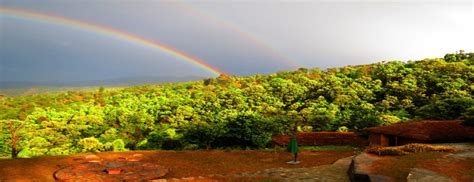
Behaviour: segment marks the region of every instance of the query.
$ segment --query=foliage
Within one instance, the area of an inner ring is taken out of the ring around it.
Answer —
[[[103,144],[97,139],[93,137],[88,137],[90,138],[85,138],[80,140],[80,141],[77,143],[83,147],[83,152],[97,152],[103,150]]]
[[[474,127],[474,106],[473,106],[469,108],[468,108],[464,114],[463,115],[463,119],[465,120],[463,124],[467,126],[471,126]]]
[[[414,144],[409,144],[401,146],[402,150],[408,152],[428,152],[432,151],[437,152],[451,152],[455,150],[451,147],[443,146],[438,146],[426,144],[412,143]]]
[[[348,127],[342,126],[338,128],[337,131],[338,132],[347,132],[350,130],[347,128]]]
[[[302,150],[317,151],[348,151],[359,150],[363,148],[363,146],[351,145],[322,145],[320,146],[304,146],[298,147]]]
[[[118,139],[117,139],[113,141],[112,144],[113,151],[119,152],[123,151],[127,151],[126,147],[125,149],[125,145],[123,141],[124,140]]]
[[[31,132],[33,129],[34,125],[33,125],[27,121],[18,120],[14,119],[9,119],[7,120],[0,120],[0,138],[2,146],[3,152],[5,156],[5,152],[6,153],[13,158],[17,158],[20,152],[24,149],[28,150],[28,139],[32,137]]]
[[[405,155],[410,153],[429,152],[453,152],[455,148],[444,146],[437,146],[428,144],[424,144],[414,143],[413,144],[409,144],[400,146],[392,147],[372,147],[367,149],[367,152],[372,153],[379,155]]]
[[[367,152],[370,153],[376,154],[381,156],[390,155],[398,155],[396,156],[402,155],[406,155],[409,153],[407,152],[406,152],[397,147],[372,147],[367,149]]]
[[[240,77],[227,75],[191,82],[118,88],[96,89],[92,91],[76,91],[0,98],[0,154],[4,157],[14,157],[20,153],[23,157],[73,154],[85,151],[100,151],[148,149],[205,149],[230,147],[251,148],[267,147],[273,135],[289,133],[299,129],[303,131],[359,131],[366,127],[387,125],[413,119],[465,119],[467,124],[472,123],[474,99],[474,54],[461,51],[454,54],[448,54],[443,58],[438,58],[404,62],[394,61],[355,66],[348,66],[323,70],[317,68],[309,69],[302,68],[295,71],[284,71],[263,76],[259,75]]]

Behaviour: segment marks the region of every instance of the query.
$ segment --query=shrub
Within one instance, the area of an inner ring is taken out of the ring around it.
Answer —
[[[178,150],[182,149],[184,145],[182,141],[183,140],[175,139],[168,139],[164,141],[161,147],[161,149],[168,150],[178,149]]]
[[[79,141],[79,145],[81,145],[83,149],[83,152],[97,152],[102,150],[103,148],[103,144],[97,139],[93,137],[88,137],[90,138],[84,138]]]
[[[29,149],[30,153],[29,154],[31,157],[45,155],[48,151],[48,149],[51,145],[51,143],[46,139],[42,137],[34,137],[30,142]]]
[[[193,147],[209,149],[213,147],[218,139],[220,138],[227,132],[228,128],[226,127],[226,123],[222,122],[215,123],[211,122],[210,123],[204,122],[195,122],[197,123],[190,124],[186,127],[183,135],[183,139],[189,144],[187,145],[194,145]]]
[[[401,146],[400,145],[402,151],[409,152],[427,152],[431,151],[438,152],[450,152],[454,151],[454,149],[450,147],[442,146],[437,146],[426,144],[421,144],[415,143],[413,144],[409,144]]]
[[[313,131],[313,127],[311,126],[306,125],[308,126],[303,126],[302,129],[303,132],[312,132]]]
[[[338,132],[348,132],[349,130],[346,126],[342,126],[338,128],[337,131]]]
[[[463,125],[467,126],[471,126],[474,127],[474,107],[471,107],[467,109],[465,113],[463,113],[463,116],[464,120]]]
[[[74,147],[70,144],[66,144],[61,146],[60,146],[49,149],[47,153],[44,155],[67,155],[79,153],[81,152],[81,148]]]
[[[408,154],[408,153],[404,151],[397,147],[371,147],[373,148],[368,148],[367,151],[369,153],[371,153],[379,155],[404,155]]]
[[[18,157],[21,158],[27,158],[31,157],[31,153],[29,147],[30,146],[26,146],[18,153]]]
[[[383,114],[378,116],[381,121],[383,121],[384,126],[385,125],[389,125],[397,123],[401,121],[402,120],[398,117],[393,115],[385,114]]]
[[[183,149],[186,150],[195,150],[199,149],[199,145],[195,144],[188,144],[184,146]]]
[[[273,133],[274,127],[274,123],[261,117],[260,114],[251,112],[245,112],[241,113],[235,118],[230,119],[227,123],[228,130],[220,140],[219,143],[220,146],[239,146],[243,149],[247,147],[258,148],[262,148],[266,146],[271,141]]]
[[[227,117],[225,120],[220,120],[205,122],[197,121],[189,124],[183,128],[183,136],[181,141],[167,141],[171,144],[188,148],[187,145],[192,145],[191,149],[196,147],[208,149],[213,148],[238,147],[243,149],[248,148],[263,148],[269,145],[273,135],[282,133],[287,130],[288,125],[285,125],[283,121],[276,117],[269,117],[265,118],[260,115],[260,113],[249,111],[236,113]]]
[[[450,152],[454,151],[454,149],[450,147],[444,146],[437,146],[426,144],[421,144],[416,143],[412,144],[409,144],[401,146],[391,147],[371,147],[367,149],[367,153],[372,153],[380,155],[405,155],[409,153],[430,152]]]
[[[170,134],[174,135],[171,137],[176,137],[174,136],[175,134],[174,129],[170,129],[172,128],[167,124],[160,124],[155,130],[149,133],[145,140],[141,141],[137,144],[137,148],[139,149],[146,150],[161,149],[164,142],[170,138]]]
[[[102,150],[105,151],[113,151],[113,146],[112,142],[107,142],[102,145]]]
[[[101,134],[99,138],[101,140],[99,141],[106,142],[111,142],[118,138],[119,138],[117,134],[117,129],[113,128],[111,128],[107,130],[102,134]]]
[[[123,140],[121,139],[117,139],[113,141],[112,144],[113,151],[127,151],[126,147],[125,149],[125,144]]]
[[[463,123],[463,125],[468,126],[474,127],[474,118],[469,118],[471,119],[466,119]]]

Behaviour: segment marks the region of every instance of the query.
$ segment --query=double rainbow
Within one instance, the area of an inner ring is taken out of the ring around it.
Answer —
[[[103,35],[115,38],[131,43],[137,44],[154,49],[158,50],[161,52],[168,54],[181,60],[185,61],[205,70],[213,75],[217,75],[224,74],[224,72],[208,64],[204,61],[196,57],[194,57],[184,52],[172,47],[163,44],[157,41],[148,39],[137,35],[122,31],[109,27],[79,20],[74,19],[45,13],[28,10],[12,8],[0,7],[0,15],[32,21],[42,22],[76,28],[81,30]]]

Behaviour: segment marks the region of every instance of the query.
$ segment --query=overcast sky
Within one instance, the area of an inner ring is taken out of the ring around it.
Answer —
[[[235,75],[266,74],[282,70],[290,70],[299,67],[317,67],[324,68],[338,66],[372,63],[384,60],[412,60],[430,57],[441,57],[445,54],[459,50],[474,51],[474,4],[473,0],[459,1],[307,1],[173,1],[126,0],[122,1],[88,0],[78,1],[52,0],[1,0],[0,6],[30,10],[52,14],[102,25],[156,40],[201,59],[224,72]],[[9,17],[0,14],[0,81],[42,81],[55,80],[66,81],[97,80],[141,76],[213,76],[206,71],[167,54],[124,41],[70,27]]]

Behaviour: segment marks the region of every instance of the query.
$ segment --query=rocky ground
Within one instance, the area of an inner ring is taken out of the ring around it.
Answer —
[[[356,180],[359,181],[381,181],[394,182],[398,181],[419,182],[442,182],[461,181],[470,182],[474,181],[474,143],[454,143],[449,144],[439,144],[442,145],[449,146],[454,148],[457,150],[453,153],[441,152],[426,152],[406,155],[404,156],[379,156],[372,154],[362,153],[354,157],[354,167],[352,171]]]
[[[355,177],[360,181],[370,180],[375,181],[441,182],[458,181],[472,182],[474,178],[474,143],[465,143],[463,144],[446,144],[458,149],[453,153],[444,152],[411,154],[404,156],[380,156],[354,151],[305,151],[301,153],[302,164],[290,165],[285,163],[292,157],[286,153],[282,152],[252,151],[185,151],[181,152],[167,151],[151,151],[115,153],[97,153],[93,159],[89,157],[94,155],[60,156],[30,159],[0,160],[0,181],[51,181],[53,172],[66,165],[71,165],[89,160],[110,160],[119,158],[123,156],[140,156],[140,161],[158,163],[169,168],[170,172],[161,179],[153,180],[155,182],[179,182],[238,181],[285,181],[346,182],[350,181],[348,171],[355,173]],[[76,160],[83,157],[83,160]]]
[[[183,178],[162,179],[154,180],[152,182],[170,182],[174,181],[178,182],[191,181],[271,181],[294,182],[299,182],[297,181],[306,182],[350,182],[347,172],[351,163],[353,156],[340,159],[334,163],[329,165],[324,165],[312,167],[300,168],[279,168],[267,169],[255,172],[246,172],[237,174],[225,175],[214,175]]]

